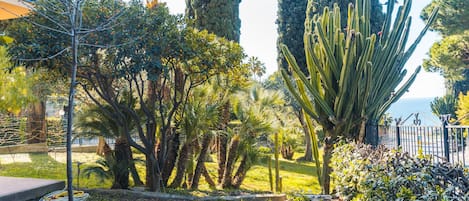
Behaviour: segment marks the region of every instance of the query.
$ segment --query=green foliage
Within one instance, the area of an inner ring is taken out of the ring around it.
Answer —
[[[424,60],[423,66],[427,71],[434,72],[440,72],[446,80],[455,81],[460,80],[467,79],[463,73],[469,66],[469,31],[465,31],[460,34],[445,36],[441,41],[434,43],[430,50],[429,54],[430,58]]]
[[[239,43],[240,33],[241,21],[239,18],[239,5],[242,0],[208,0],[210,1],[202,0],[186,0],[186,16],[194,22],[194,27],[201,30],[207,29],[211,33],[213,33],[219,36]]]
[[[427,71],[436,72],[440,72],[446,80],[446,87],[449,94],[456,96],[461,92],[466,92],[469,88],[469,73],[467,69],[469,65],[469,47],[468,49],[469,41],[469,26],[466,19],[469,19],[469,3],[465,0],[434,0],[422,10],[421,17],[424,19],[428,19],[432,9],[436,7],[440,7],[439,14],[431,27],[431,29],[435,30],[443,35],[443,39],[433,44],[433,45],[429,53],[430,58],[425,60],[423,66]]]
[[[446,95],[442,97],[436,97],[430,104],[431,109],[433,114],[439,117],[440,115],[451,114],[451,118],[456,118],[456,109],[458,104],[457,101],[456,97],[452,95]]]
[[[72,57],[70,49],[71,45],[70,35],[67,33],[70,28],[70,20],[66,14],[68,5],[58,0],[40,0],[34,2],[34,9],[38,12],[33,12],[27,16],[28,20],[18,19],[8,22],[5,30],[6,34],[15,40],[9,46],[9,51],[17,61],[21,62],[27,67],[45,67],[60,73],[65,77],[69,72]],[[83,46],[80,46],[79,57],[83,57],[96,50],[101,45],[108,45],[118,34],[106,28],[110,25],[109,20],[123,8],[122,2],[111,0],[102,0],[98,1],[84,1],[83,6],[83,17],[80,25],[84,28],[89,29],[101,26],[102,31],[94,32],[84,35],[80,40]]]
[[[98,159],[95,165],[88,166],[83,169],[83,176],[88,178],[89,179],[93,174],[96,175],[99,180],[100,183],[103,183],[105,179],[110,179],[113,177],[113,173],[111,167],[111,166],[115,166],[115,164],[109,164],[106,160],[102,159]]]
[[[0,108],[0,112],[4,113],[8,113],[19,114],[22,109],[32,102],[36,100],[32,90],[36,81],[37,81],[38,77],[33,73],[28,72],[24,67],[13,68],[10,59],[7,55],[7,48],[3,46],[0,46]]]
[[[459,94],[457,102],[457,108],[456,112],[458,120],[460,120],[461,125],[469,125],[469,95],[467,94],[461,94],[463,93]]]
[[[460,166],[454,166],[448,163],[437,163],[427,158],[412,158],[408,154],[397,151],[391,151],[382,146],[375,149],[368,145],[350,143],[337,147],[334,152],[332,162],[335,171],[332,176],[338,193],[344,200],[466,200],[469,192],[467,189],[469,174]]]
[[[421,12],[421,18],[427,20],[430,16],[434,8],[440,7],[438,16],[435,21],[431,26],[431,29],[439,32],[445,36],[462,33],[469,29],[469,25],[466,20],[469,19],[469,3],[465,0],[432,0],[431,4],[427,5]]]

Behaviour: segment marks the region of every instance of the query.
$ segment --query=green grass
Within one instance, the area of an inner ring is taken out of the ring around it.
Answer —
[[[34,154],[29,154],[30,162],[9,161],[5,162],[4,160],[10,157],[2,157],[3,161],[0,164],[0,176],[26,177],[62,180],[66,180],[65,153],[38,153]],[[299,162],[280,159],[280,175],[283,179],[283,192],[298,192],[319,193],[320,189],[315,174],[315,165],[311,162]],[[267,160],[263,160],[249,170],[246,178],[241,187],[241,191],[256,192],[270,192],[270,187]],[[74,162],[73,170],[74,172],[74,185],[77,185],[77,170],[76,161],[84,163],[81,167],[81,169],[91,164],[99,158],[95,153],[73,153],[72,157]],[[210,194],[231,194],[231,191],[223,191],[220,189],[210,189],[203,179],[202,179],[199,191],[193,191],[189,192],[178,189],[170,191],[182,194],[189,194],[199,196],[204,196]],[[90,178],[80,177],[80,187],[89,188],[109,188],[111,184],[109,180],[102,184],[97,178],[92,177]],[[216,180],[216,172],[217,162],[207,162],[206,165],[213,179]],[[142,179],[144,179],[144,164],[138,164],[139,173]],[[13,154],[10,160],[14,160],[15,156]],[[272,173],[275,174],[274,168],[272,168]],[[296,157],[302,154],[296,153]],[[272,159],[272,166],[274,167],[274,162]],[[137,157],[142,157],[138,154]]]
[[[11,161],[1,161],[4,163],[0,163],[0,176],[22,177],[61,180],[66,180],[66,168],[65,161],[66,153],[31,153],[29,156],[30,162],[14,162],[16,157],[12,154],[10,158]],[[80,169],[83,169],[87,164],[91,164],[99,157],[93,153],[74,153],[72,157],[74,162],[73,171],[74,169],[74,185],[78,186],[77,171],[77,162],[85,162]],[[94,188],[108,188],[112,185],[110,181],[106,181],[102,184],[97,178],[93,177],[90,178],[80,177],[79,182],[79,187]],[[2,159],[8,159],[8,157],[2,157]]]

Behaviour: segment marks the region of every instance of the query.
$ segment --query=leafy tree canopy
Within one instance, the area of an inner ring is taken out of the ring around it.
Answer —
[[[429,5],[425,7],[421,14],[422,19],[428,19],[432,9],[439,6],[439,14],[431,27],[431,29],[436,31],[443,35],[443,39],[441,41],[434,43],[429,53],[430,58],[425,60],[423,66],[427,71],[434,72],[440,72],[446,80],[446,86],[448,93],[452,94],[456,96],[461,92],[466,92],[469,88],[467,84],[469,78],[466,73],[469,62],[469,23],[467,23],[467,19],[469,19],[469,2],[465,0],[433,0]]]
[[[457,110],[456,112],[458,120],[460,120],[461,125],[469,125],[469,94],[462,94],[462,92],[459,96],[457,103]]]
[[[432,11],[436,7],[440,7],[438,16],[433,24],[432,23],[431,29],[437,31],[446,36],[446,35],[459,34],[469,29],[469,24],[467,21],[469,18],[469,2],[466,0],[434,0],[422,10],[421,17],[427,21]]]
[[[434,72],[440,72],[446,79],[453,80],[459,80],[464,79],[463,72],[465,69],[469,68],[469,31],[466,31],[460,34],[452,35],[445,37],[440,41],[435,43],[431,48],[429,54],[430,58],[424,60],[423,66],[427,71]]]
[[[9,60],[6,47],[0,45],[0,108],[0,112],[4,112],[17,114],[20,113],[21,109],[31,102],[35,100],[35,97],[33,96],[31,91],[33,83],[37,78],[33,75],[29,74],[24,67],[20,67],[12,69],[12,65]]]

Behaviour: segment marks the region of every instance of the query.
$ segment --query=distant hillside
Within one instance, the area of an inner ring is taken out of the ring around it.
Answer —
[[[434,98],[409,98],[405,99],[401,99],[397,102],[393,104],[387,112],[394,118],[402,117],[403,119],[407,118],[410,114],[415,113],[419,113],[419,118],[421,121],[422,125],[440,125],[439,119],[431,112],[430,103]],[[409,125],[413,124],[414,116],[408,119],[405,123],[405,125]]]

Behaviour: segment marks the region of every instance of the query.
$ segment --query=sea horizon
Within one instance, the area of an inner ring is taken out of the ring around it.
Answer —
[[[415,118],[414,114],[418,113],[418,117],[421,121],[421,125],[432,126],[437,126],[441,124],[441,123],[438,117],[432,113],[430,105],[431,101],[433,101],[434,97],[423,97],[419,98],[415,97],[409,98],[401,98],[390,107],[386,113],[389,113],[393,119],[393,124],[395,124],[394,119],[399,118],[403,120],[407,118],[409,119],[403,125],[413,125]]]

